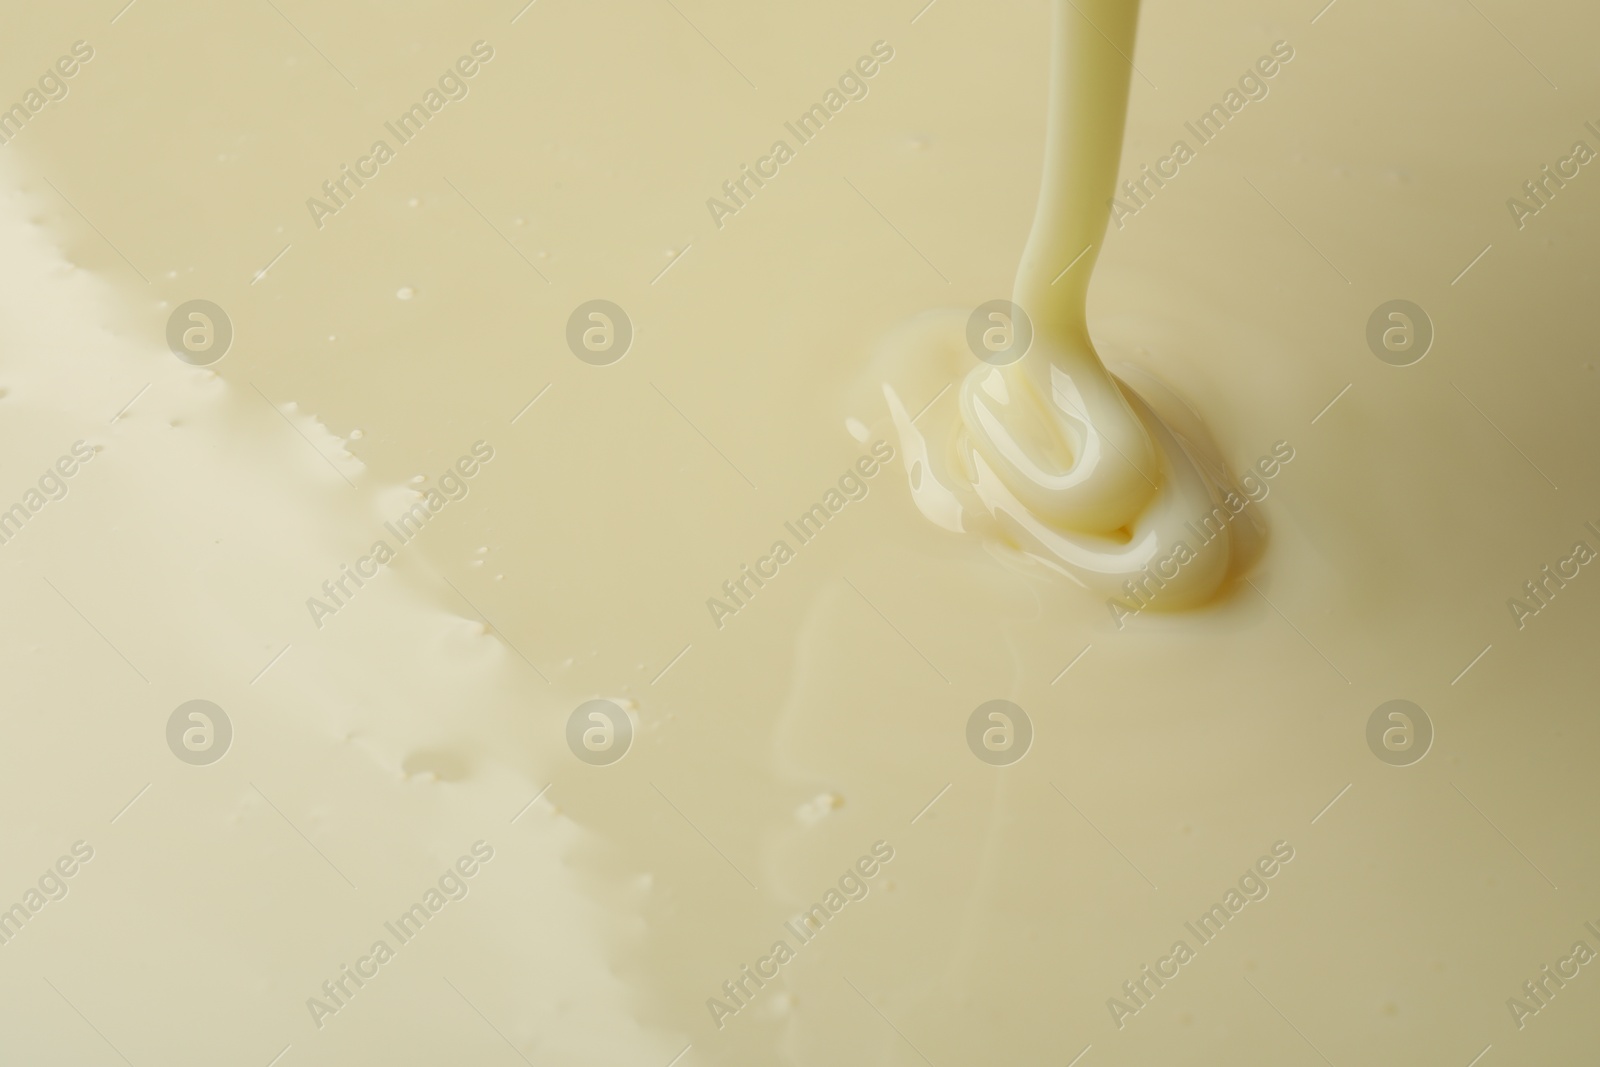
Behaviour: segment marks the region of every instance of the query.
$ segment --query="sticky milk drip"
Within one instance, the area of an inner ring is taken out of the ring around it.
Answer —
[[[914,499],[924,515],[949,530],[985,534],[1089,588],[1132,599],[1142,607],[1176,610],[1201,603],[1218,590],[1233,555],[1232,535],[1216,482],[1203,468],[1219,469],[1104,365],[1090,338],[1086,321],[1087,287],[1108,219],[1122,144],[1138,15],[1138,0],[1056,1],[1053,17],[1052,67],[1044,170],[1035,218],[1016,277],[1012,299],[1031,323],[1033,339],[1023,358],[1000,367],[972,359],[962,318],[933,315],[907,328],[893,344],[911,358],[935,361],[964,376],[945,401],[913,416],[893,384],[882,386],[906,452]]]

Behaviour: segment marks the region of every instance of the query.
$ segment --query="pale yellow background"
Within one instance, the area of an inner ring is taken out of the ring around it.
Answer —
[[[1269,1064],[1460,1064],[1586,1063],[1600,1037],[1600,976],[1591,965],[1519,1032],[1504,1002],[1600,920],[1593,669],[1600,582],[1588,569],[1519,632],[1505,602],[1600,520],[1593,315],[1600,174],[1592,164],[1519,233],[1504,202],[1600,120],[1599,18],[1589,5],[1475,0],[1310,3],[1149,1],[1143,14],[1123,171],[1157,158],[1278,39],[1297,53],[1256,102],[1104,247],[1089,309],[1101,350],[1159,375],[1190,400],[1236,467],[1287,439],[1297,451],[1260,509],[1271,538],[1250,579],[1209,610],[1113,627],[1103,604],[1067,586],[1033,585],[918,517],[897,462],[719,632],[704,603],[867,449],[844,430],[847,415],[890,433],[864,373],[880,336],[928,307],[966,308],[1007,293],[1037,192],[1047,61],[1047,3],[631,3],[461,4],[115,1],[7,10],[0,101],[14,101],[79,38],[97,54],[0,155],[0,504],[9,506],[78,438],[101,451],[0,553],[0,650],[7,727],[0,757],[0,902],[11,903],[80,838],[96,855],[0,954],[0,1061],[21,1064],[642,1064],[1067,1064]],[[320,630],[304,603],[409,503],[408,479],[435,476],[480,438],[496,449],[470,490]],[[750,1008],[716,1030],[704,1003],[879,838],[897,857]],[[480,838],[496,857],[345,1009],[316,1029],[305,1000]],[[1119,1032],[1105,1003],[1279,839],[1297,855],[1225,932]],[[881,38],[896,50],[870,87],[720,231],[703,204]],[[481,38],[495,59],[320,232],[304,203]],[[636,746],[613,767],[586,767],[565,748],[566,716],[595,695],[634,701]],[[966,750],[966,716],[996,696],[1022,704],[1038,732],[1025,760],[996,770]],[[638,336],[620,364],[592,368],[565,349],[567,315],[595,296],[626,307]],[[1428,310],[1438,338],[1421,364],[1394,369],[1366,350],[1367,315],[1399,296]],[[1426,708],[1438,737],[1421,764],[1389,768],[1366,749],[1366,717],[1396,696]],[[237,337],[211,371],[180,363],[163,340],[171,309],[197,297],[225,307]],[[167,716],[194,697],[226,708],[236,735],[220,763],[192,768],[166,749]]]

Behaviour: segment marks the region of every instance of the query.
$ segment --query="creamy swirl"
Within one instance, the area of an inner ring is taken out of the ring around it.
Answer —
[[[1201,603],[1217,590],[1228,570],[1233,543],[1227,521],[1207,522],[1223,511],[1220,490],[1195,452],[1199,443],[1179,437],[1134,390],[1109,372],[1088,335],[1085,304],[1091,271],[1105,233],[1122,145],[1139,0],[1055,0],[1051,82],[1044,170],[1036,214],[1014,285],[1012,302],[1031,326],[1032,341],[1021,358],[1002,366],[973,362],[962,318],[934,315],[911,325],[895,343],[908,354],[950,369],[970,367],[952,398],[929,409],[925,431],[918,428],[893,384],[883,389],[906,452],[914,499],[926,517],[951,530],[988,534],[1091,589],[1135,598],[1143,608],[1178,609]]]

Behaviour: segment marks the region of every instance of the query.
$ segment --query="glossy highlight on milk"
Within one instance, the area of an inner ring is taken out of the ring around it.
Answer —
[[[1106,367],[1090,338],[1086,318],[1087,287],[1116,191],[1139,4],[1114,0],[1079,5],[1061,0],[1054,5],[1052,63],[1045,165],[1035,218],[1015,279],[1012,303],[1031,328],[1031,342],[1020,358],[999,367],[985,360],[964,373],[952,403],[931,412],[930,430],[918,429],[891,382],[882,387],[907,454],[914,501],[926,517],[948,530],[976,533],[1088,588],[1162,611],[1194,607],[1217,592],[1233,560],[1233,531],[1225,522],[1210,539],[1196,540],[1191,529],[1223,511],[1222,467]],[[954,368],[965,365],[948,317],[918,323],[890,343],[908,360],[932,360]]]
[[[1061,241],[1033,282],[1066,305],[1095,269],[1084,335],[1158,457],[1162,426],[1223,498],[1183,515],[1143,565],[1084,575],[1028,557],[975,490],[1033,490],[968,443],[961,384],[1030,399],[1036,419],[982,391],[986,447],[1051,458],[1062,417],[1020,364],[983,364],[964,336],[974,305],[1017,297],[1051,358],[1086,396],[1094,382],[1050,314],[1011,287],[1038,193],[1053,4],[769,5],[645,5],[619,21],[596,6],[169,5],[43,6],[15,25],[0,87],[12,101],[76,38],[93,39],[96,58],[0,152],[0,423],[0,517],[19,503],[27,524],[0,522],[8,733],[0,793],[10,812],[0,905],[49,903],[0,948],[10,1058],[26,1063],[430,1067],[444,1062],[844,1067],[1032,1063],[1569,1063],[1593,1049],[1593,979],[1566,977],[1600,870],[1591,664],[1600,592],[1574,542],[1600,545],[1590,298],[1600,203],[1579,174],[1519,234],[1504,201],[1585,132],[1571,102],[1600,99],[1594,6],[1477,4],[1561,86],[1559,96],[1471,6],[1143,2],[1136,53],[1100,6],[1072,0],[1136,62],[1117,189],[1184,139],[1197,153],[1137,214]],[[319,231],[304,201],[398,116],[480,35],[497,57]],[[897,55],[803,150],[784,129],[880,37]],[[1191,550],[1225,524],[1233,574],[1202,610],[1161,617]],[[1296,57],[1203,148],[1186,130],[1280,39]],[[478,439],[496,458],[403,546],[388,529]],[[778,136],[798,154],[719,230],[704,201]],[[1084,407],[1104,455],[1135,458],[1129,515],[1147,516],[1171,486],[1098,407]],[[473,840],[493,841],[495,859],[417,933],[406,916]],[[196,301],[227,311],[234,343],[193,350],[163,334]],[[1082,540],[1089,500],[1038,491],[1017,515]],[[1261,903],[1240,883],[1276,840],[1297,853]],[[896,341],[907,363],[861,387],[874,339],[921,311]],[[896,848],[860,902],[840,880],[878,839]],[[57,901],[48,876],[86,838],[95,854]],[[982,736],[995,705],[1020,712],[1003,753]],[[1205,917],[1233,888],[1248,901],[1218,937]],[[1408,332],[1404,344],[1368,343],[1373,313]],[[887,477],[861,471],[880,437],[896,452]],[[584,339],[602,304],[616,336]],[[1248,545],[1258,515],[1273,527],[1260,556]]]

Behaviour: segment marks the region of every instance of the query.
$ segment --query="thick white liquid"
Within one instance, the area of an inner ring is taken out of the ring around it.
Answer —
[[[1006,326],[1032,332],[1025,354],[996,367],[979,347],[948,334],[967,325],[954,315],[916,323],[892,343],[884,390],[911,461],[913,495],[924,514],[944,528],[984,534],[1105,597],[1118,617],[1150,607],[1172,610],[1197,606],[1216,593],[1233,560],[1233,517],[1243,511],[1245,495],[1218,485],[1222,463],[1200,454],[1205,440],[1183,441],[1130,387],[1114,378],[1094,349],[1086,319],[1088,282],[1104,237],[1116,184],[1139,6],[1136,0],[1101,0],[1083,5],[1060,0],[1053,5],[1049,122],[1038,207],[1021,260]],[[952,402],[929,417],[927,435],[914,425],[892,379],[904,373],[895,364],[915,360],[943,369],[959,362],[962,346],[982,360],[965,373]]]
[[[1097,246],[1085,321],[1107,367],[1139,366],[1190,401],[1238,478],[1285,440],[1295,453],[1244,512],[1271,531],[1245,575],[1197,610],[1115,620],[1094,596],[931,526],[904,489],[911,464],[878,392],[854,398],[875,339],[928,309],[1012,296],[1038,192],[1050,75],[1050,4],[752,7],[698,0],[616,13],[574,4],[411,10],[140,1],[126,11],[40,7],[10,28],[0,100],[17,99],[78,38],[96,53],[0,154],[0,503],[17,502],[80,439],[99,449],[0,551],[7,738],[0,750],[0,906],[19,900],[80,839],[95,853],[0,951],[1,1057],[31,1064],[370,1064],[507,1063],[707,1065],[1067,1064],[1232,1063],[1463,1064],[1583,1062],[1593,1043],[1592,964],[1518,1029],[1505,1004],[1597,920],[1592,651],[1600,585],[1587,564],[1519,627],[1506,603],[1600,524],[1590,306],[1599,208],[1588,165],[1518,230],[1505,201],[1589,134],[1594,11],[1445,2],[1311,9],[1248,0],[1144,7],[1118,184],[1188,139],[1195,157]],[[318,230],[305,204],[481,38],[495,57]],[[881,839],[895,857],[720,1030],[706,1006]],[[1108,1005],[1280,840],[1295,858],[1119,1030]],[[481,839],[495,856],[318,1029],[308,1004]],[[634,748],[608,767],[581,763],[565,741],[569,715],[596,695],[632,701]],[[234,348],[209,370],[178,362],[163,340],[171,310],[199,297],[228,309]],[[975,362],[957,327],[946,365],[905,364],[895,390],[929,435]],[[1391,367],[1366,347],[1368,316],[1397,297],[1423,305],[1437,336],[1421,363]],[[580,362],[564,341],[572,310],[599,297],[628,309],[634,347],[611,367]],[[1364,739],[1374,708],[1400,697],[1424,707],[1437,736],[1414,767],[1382,764]],[[1001,697],[1027,709],[1034,747],[1009,768],[979,762],[964,734],[974,708]],[[179,762],[164,737],[172,710],[199,697],[227,709],[232,748],[209,767]],[[495,456],[404,546],[385,529],[481,439]],[[785,532],[882,438],[898,453],[805,545]],[[809,144],[785,130],[882,39],[895,53]],[[1282,39],[1296,55],[1206,144],[1186,130]],[[781,137],[795,155],[719,229],[704,202]],[[795,555],[717,628],[705,603],[781,538]],[[386,537],[397,553],[317,627],[306,603]],[[1201,437],[1153,383],[1128,376],[1174,430]]]

